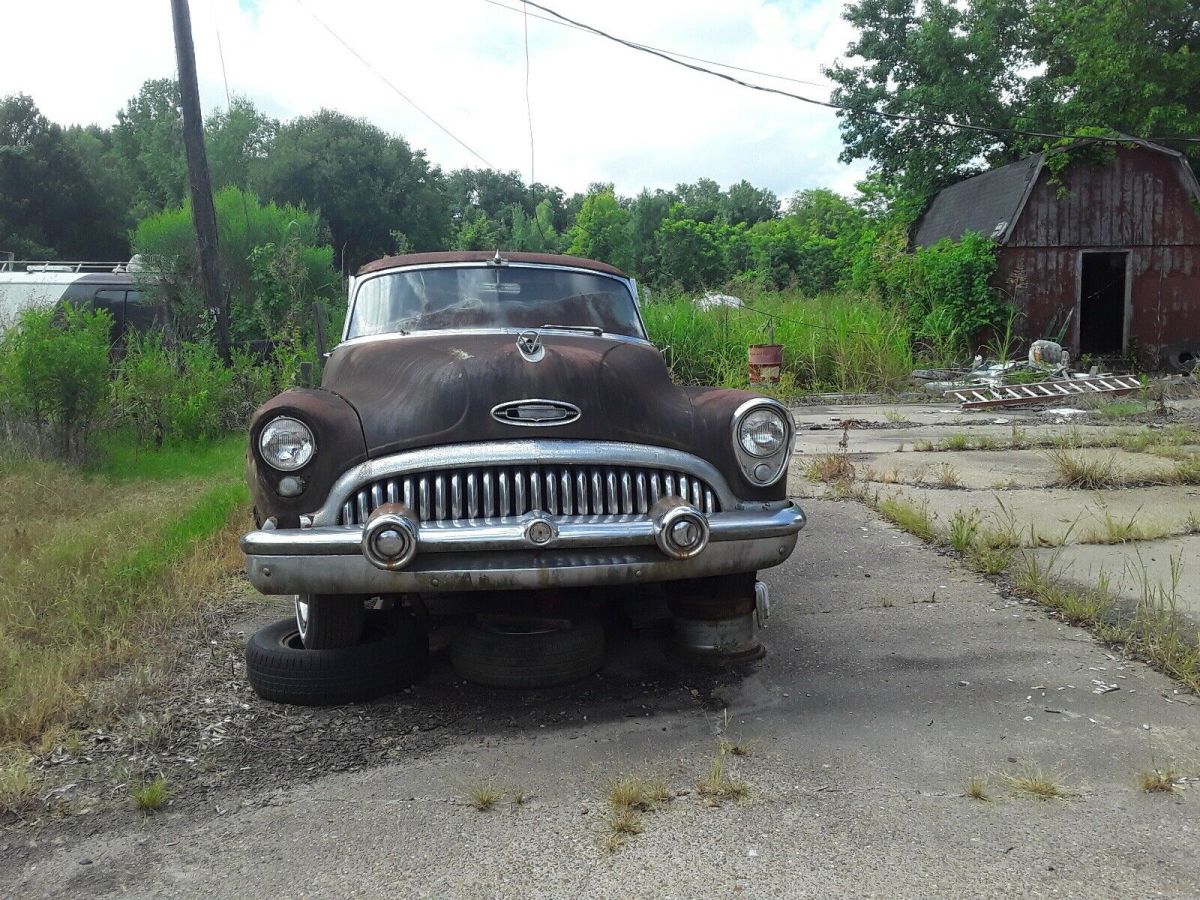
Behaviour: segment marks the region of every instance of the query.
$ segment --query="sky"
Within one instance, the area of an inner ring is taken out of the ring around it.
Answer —
[[[190,0],[203,110],[226,105],[226,90],[248,97],[266,113],[281,120],[327,108],[362,117],[405,138],[445,170],[485,164],[531,176],[530,132],[526,104],[525,20],[515,0]],[[613,182],[622,195],[710,176],[724,186],[744,178],[785,198],[804,188],[829,187],[847,194],[865,172],[865,163],[839,164],[840,141],[834,111],[782,97],[765,95],[688,70],[589,34],[544,21],[531,6],[528,21],[529,84],[535,180],[574,192],[593,182]],[[169,0],[43,0],[12,5],[5,12],[6,47],[0,58],[0,93],[29,93],[47,117],[64,124],[109,124],[146,79],[174,76],[175,62]],[[820,69],[840,58],[855,34],[835,0],[548,0],[542,4],[615,35],[669,50],[816,83],[804,84],[735,72],[738,77],[824,99],[830,91]],[[455,137],[449,136],[411,105],[415,103]],[[412,101],[404,100],[380,75]]]

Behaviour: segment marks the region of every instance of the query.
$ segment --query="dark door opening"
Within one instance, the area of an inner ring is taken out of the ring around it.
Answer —
[[[1086,252],[1082,254],[1079,307],[1079,349],[1081,354],[1107,355],[1124,353],[1127,263],[1128,254],[1124,252]]]

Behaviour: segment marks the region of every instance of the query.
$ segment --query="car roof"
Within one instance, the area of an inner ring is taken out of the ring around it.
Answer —
[[[385,269],[407,266],[433,265],[453,263],[477,263],[490,261],[495,258],[497,251],[475,250],[429,252],[386,257],[363,265],[358,271],[359,276]],[[623,277],[627,277],[622,271],[606,263],[579,257],[551,254],[513,251],[500,253],[501,257],[508,262],[566,266],[587,269]]]

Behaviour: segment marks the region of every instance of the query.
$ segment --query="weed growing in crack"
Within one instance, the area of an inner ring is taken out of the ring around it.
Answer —
[[[979,517],[976,511],[966,512],[958,509],[952,516],[949,521],[947,537],[951,547],[959,553],[966,553],[976,544],[979,528]]]
[[[1098,490],[1123,486],[1127,481],[1116,465],[1115,455],[1104,458],[1090,458],[1081,453],[1063,449],[1046,450],[1046,456],[1056,474],[1052,485],[1075,489],[1088,490]]]
[[[502,792],[494,786],[493,782],[489,780],[476,782],[468,786],[466,796],[468,804],[477,811],[482,812],[492,809],[503,796]]]
[[[973,776],[968,780],[964,795],[971,799],[979,801],[990,801],[991,799],[987,792],[987,781],[986,777],[978,776]]]
[[[1042,801],[1046,801],[1054,799],[1065,800],[1072,796],[1072,793],[1052,776],[1039,769],[1034,769],[1020,774],[1006,777],[1013,794]]]
[[[876,510],[886,519],[902,529],[927,542],[933,542],[937,536],[932,517],[929,511],[927,501],[919,504],[901,496],[879,498],[876,503]]]
[[[1147,771],[1140,772],[1137,778],[1140,788],[1147,793],[1171,793],[1177,790],[1176,782],[1180,776],[1171,765],[1164,769],[1156,766]]]
[[[719,745],[708,771],[697,783],[698,793],[711,805],[718,805],[724,800],[740,801],[748,797],[748,788],[744,783],[729,776],[725,767],[727,752],[723,746]]]

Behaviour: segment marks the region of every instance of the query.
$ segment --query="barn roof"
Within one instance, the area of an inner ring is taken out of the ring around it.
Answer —
[[[969,230],[996,240],[1001,239],[1015,220],[1026,194],[1036,180],[1044,159],[1041,153],[992,170],[950,186],[937,194],[919,220],[913,238],[913,243],[919,247],[929,247],[944,237],[956,240]]]
[[[937,194],[916,223],[912,238],[914,247],[928,247],[945,237],[955,241],[969,230],[1003,243],[1011,233],[1037,180],[1046,159],[1046,153],[1038,153],[1024,159],[986,172],[950,186]],[[1182,153],[1144,140],[1121,134],[1129,143],[1175,158],[1182,167],[1184,180],[1191,194],[1200,201],[1200,185]],[[1091,141],[1083,139],[1069,147],[1051,152],[1061,152]]]

